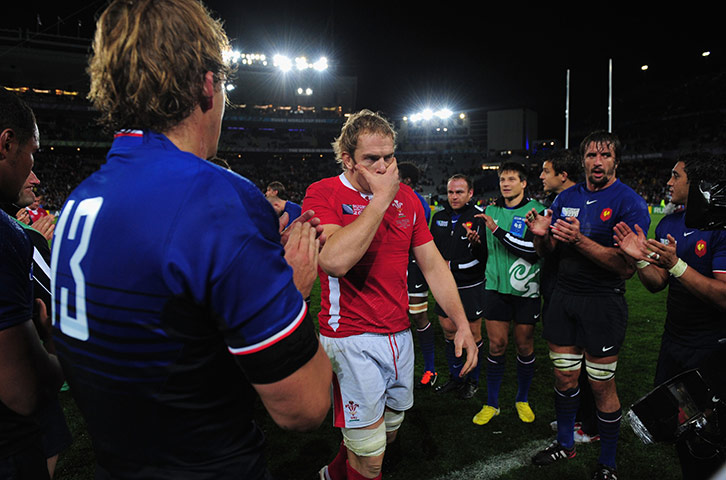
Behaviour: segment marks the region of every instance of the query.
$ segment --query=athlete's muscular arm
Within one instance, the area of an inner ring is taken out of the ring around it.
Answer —
[[[49,354],[42,346],[33,322],[29,319],[25,322],[0,331],[0,401],[13,411],[21,415],[29,415],[33,413],[41,399],[48,396],[57,391],[63,381],[63,374],[57,356]]]
[[[726,310],[726,273],[714,272],[714,278],[706,277],[694,269],[689,267],[683,273],[678,279],[693,295],[700,299],[713,305],[722,310]],[[656,265],[666,270],[673,268],[679,260],[676,254],[676,240],[668,233],[668,244],[663,244],[653,239],[648,239],[648,247],[657,254],[651,261]]]
[[[600,266],[619,275],[622,278],[626,279],[631,277],[635,272],[636,268],[632,261],[617,247],[606,247],[592,240],[580,232],[580,224],[576,217],[568,217],[564,220],[559,218],[553,226],[551,234],[556,240],[573,245],[577,250]]]
[[[253,384],[265,407],[276,424],[285,429],[300,431],[312,430],[318,427],[324,419],[330,407],[330,387],[332,380],[332,369],[329,359],[319,342],[317,351],[311,359],[295,372],[282,380],[268,384]]]
[[[458,292],[456,284],[446,262],[440,254],[432,240],[422,245],[413,248],[413,253],[434,297],[444,311],[449,315],[449,319],[455,324],[457,329],[454,341],[455,345],[455,352],[457,357],[462,356],[462,348],[466,350],[467,358],[461,372],[463,378],[477,363],[478,350],[470,329]]]
[[[637,269],[638,276],[641,282],[649,291],[654,293],[664,289],[668,284],[669,274],[668,270],[657,266],[649,255],[653,252],[648,248],[647,239],[642,229],[636,224],[634,233],[625,222],[619,222],[614,228],[614,239],[622,251],[635,262],[638,261],[643,261],[648,263],[648,265]]]
[[[324,226],[324,232],[327,239],[320,253],[319,264],[325,273],[333,277],[343,277],[353,266],[358,263],[368,249],[384,217],[386,211],[390,205],[399,189],[398,169],[394,160],[383,173],[371,173],[359,164],[355,165],[356,170],[365,178],[373,195],[372,199],[359,216],[351,223],[344,227],[330,224]]]

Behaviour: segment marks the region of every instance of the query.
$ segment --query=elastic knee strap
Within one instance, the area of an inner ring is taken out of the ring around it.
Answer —
[[[382,422],[379,426],[373,429],[361,429],[341,428],[345,446],[357,456],[366,457],[378,456],[384,453],[386,445],[386,430],[385,423]]]
[[[413,304],[409,303],[409,313],[412,314],[417,314],[427,312],[428,308],[428,302],[423,302],[421,303]]]
[[[581,367],[583,355],[581,354],[560,353],[550,351],[549,356],[553,363],[555,369],[562,371],[570,371],[579,370]]]
[[[606,381],[614,378],[615,373],[617,364],[617,360],[611,363],[604,364],[600,363],[596,363],[586,360],[585,362],[586,366],[586,370],[589,378],[596,381]]]
[[[400,427],[403,421],[405,416],[405,412],[397,412],[386,410],[384,414],[384,418],[385,430],[388,433],[395,431]]]

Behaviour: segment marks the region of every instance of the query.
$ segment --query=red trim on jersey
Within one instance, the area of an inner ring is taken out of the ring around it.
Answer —
[[[392,334],[388,334],[389,344],[391,348],[394,368],[395,374],[395,379],[398,380],[397,358],[401,355],[395,338]],[[395,344],[395,349],[394,347]]]
[[[303,322],[306,316],[308,308],[306,303],[303,299],[303,307],[296,318],[285,328],[276,334],[258,343],[245,347],[238,348],[228,347],[229,352],[235,355],[245,355],[255,353],[273,345],[287,337],[295,331]]]
[[[131,131],[125,131],[117,132],[114,136],[114,140],[115,138],[124,137],[143,137],[143,131],[135,130]]]

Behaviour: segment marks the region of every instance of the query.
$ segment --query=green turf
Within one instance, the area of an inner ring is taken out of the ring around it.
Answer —
[[[466,478],[536,479],[589,479],[597,461],[599,444],[580,446],[575,459],[548,467],[536,467],[528,465],[529,454],[508,456],[509,452],[518,451],[525,445],[546,445],[553,437],[549,424],[554,418],[552,369],[539,324],[535,334],[537,359],[535,378],[530,391],[530,401],[537,417],[534,423],[527,425],[518,420],[513,404],[516,391],[515,357],[511,347],[507,354],[507,369],[500,395],[501,415],[485,426],[475,426],[470,419],[479,410],[486,397],[484,373],[479,391],[472,400],[460,400],[451,396],[441,397],[430,391],[415,391],[415,406],[408,412],[400,431],[401,458],[393,473],[383,477],[388,479],[417,480],[455,478],[453,472],[469,468]],[[651,295],[635,277],[628,281],[626,297],[629,305],[629,323],[625,343],[621,352],[616,378],[623,411],[651,389],[665,313],[665,291]],[[318,430],[305,434],[284,432],[271,421],[259,404],[256,408],[256,416],[267,437],[267,456],[271,471],[280,479],[317,479],[316,471],[335,456],[340,440],[340,432],[332,427],[331,414]],[[667,480],[680,478],[680,470],[671,445],[644,445],[623,421],[618,449],[620,479],[655,478]],[[92,479],[92,453],[82,421],[67,393],[62,393],[63,401],[75,438],[74,446],[60,456],[56,479]],[[480,466],[493,458],[525,465],[503,473],[477,473]],[[437,366],[440,372],[446,371],[443,355],[443,334],[434,319],[437,336]],[[315,316],[319,309],[319,289],[316,284],[312,300],[312,312]],[[653,215],[652,231],[662,215]],[[420,375],[421,365],[417,362],[416,373]],[[433,321],[433,304],[428,308]]]

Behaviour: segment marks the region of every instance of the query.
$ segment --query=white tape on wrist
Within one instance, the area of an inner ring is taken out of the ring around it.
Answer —
[[[678,260],[674,266],[669,269],[669,273],[675,277],[677,278],[682,276],[688,267],[688,264],[684,261],[682,259],[678,259]]]

